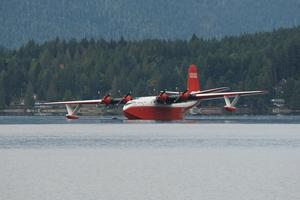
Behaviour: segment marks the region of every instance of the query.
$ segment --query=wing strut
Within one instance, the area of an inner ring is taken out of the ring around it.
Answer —
[[[235,96],[232,102],[230,102],[230,100],[228,96],[224,96],[225,103],[226,105],[224,107],[227,111],[232,112],[236,110],[236,107],[234,107],[238,101],[240,96],[239,95]]]
[[[76,115],[79,110],[80,110],[81,106],[81,104],[77,104],[75,108],[74,109],[70,106],[72,105],[66,104],[65,103],[68,114],[66,114],[66,118],[69,119],[76,119],[80,118]]]

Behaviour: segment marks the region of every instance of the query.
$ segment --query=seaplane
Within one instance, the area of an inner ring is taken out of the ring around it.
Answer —
[[[107,105],[123,106],[123,113],[129,120],[182,120],[185,116],[188,110],[196,106],[200,106],[201,101],[217,99],[224,99],[225,102],[224,109],[230,112],[234,112],[237,108],[235,107],[238,101],[241,96],[247,96],[263,94],[267,92],[262,90],[252,91],[246,91],[232,92],[229,87],[222,87],[204,90],[201,90],[199,82],[198,70],[195,64],[191,64],[188,69],[187,88],[185,91],[169,91],[165,90],[160,92],[157,96],[149,96],[133,98],[130,93],[120,98],[114,98],[108,94],[101,99],[87,100],[66,101],[48,102],[41,105],[65,105],[67,111],[66,118],[72,120],[80,118],[77,114],[80,110],[81,106],[88,104],[104,105],[109,106]]]

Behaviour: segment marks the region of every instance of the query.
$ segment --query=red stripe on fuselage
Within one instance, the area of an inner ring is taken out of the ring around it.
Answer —
[[[188,108],[176,107],[171,107],[153,106],[133,106],[123,110],[124,115],[129,119],[133,119],[152,120],[179,120],[183,119],[185,112]]]

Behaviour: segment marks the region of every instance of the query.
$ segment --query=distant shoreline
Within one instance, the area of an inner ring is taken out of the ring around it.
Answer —
[[[223,107],[203,107],[199,108],[194,108],[189,111],[186,115],[274,115],[278,114],[287,115],[300,115],[300,110],[292,110],[285,108],[273,108],[271,107],[267,109],[269,111],[262,113],[257,113],[253,112],[250,108],[238,108],[236,112],[230,113],[224,110]],[[0,115],[3,116],[59,116],[63,116],[67,113],[65,107],[61,106],[55,106],[49,107],[41,106],[37,106],[31,109],[26,109],[24,105],[18,105],[16,106],[12,106],[4,109],[0,109]],[[118,115],[122,115],[122,107],[108,107],[86,106],[82,107],[78,115],[83,116],[97,116]]]

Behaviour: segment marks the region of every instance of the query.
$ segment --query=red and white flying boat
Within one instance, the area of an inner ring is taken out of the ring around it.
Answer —
[[[235,106],[240,96],[247,96],[267,93],[264,91],[253,91],[229,92],[229,87],[224,87],[205,90],[200,90],[197,68],[193,63],[189,67],[188,72],[187,89],[183,92],[165,91],[161,91],[158,96],[153,96],[139,97],[134,99],[128,94],[121,98],[113,98],[109,95],[104,96],[102,99],[73,101],[65,101],[44,103],[43,105],[58,105],[62,104],[66,106],[67,111],[66,118],[71,119],[78,119],[77,113],[82,105],[89,104],[118,105],[123,105],[123,113],[128,119],[149,120],[180,120],[184,118],[186,112],[191,108],[200,104],[202,100],[220,99],[224,98],[225,102],[225,106],[224,107],[227,111],[232,112],[236,110]]]

